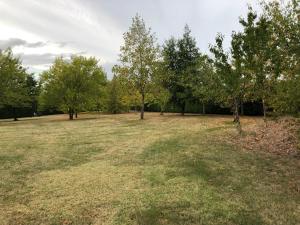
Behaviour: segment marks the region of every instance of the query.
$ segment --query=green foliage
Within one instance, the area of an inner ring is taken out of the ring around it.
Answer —
[[[56,59],[52,67],[41,75],[42,92],[40,98],[42,107],[48,107],[62,110],[69,113],[71,119],[73,119],[73,114],[83,110],[87,110],[97,105],[101,92],[101,90],[106,82],[106,77],[102,68],[98,66],[98,61],[94,58],[88,58],[81,56],[73,56],[70,62],[61,58]]]
[[[223,102],[229,102],[230,105],[234,107],[234,121],[239,123],[239,104],[241,87],[242,81],[241,83],[242,78],[241,73],[241,41],[239,35],[233,34],[231,53],[233,58],[232,62],[230,62],[229,55],[224,51],[223,44],[223,36],[219,34],[216,38],[216,44],[209,49],[213,53],[215,66],[219,81],[219,85],[218,89],[223,97]]]
[[[185,110],[186,102],[193,99],[192,83],[193,79],[196,75],[197,71],[197,64],[199,56],[199,52],[195,39],[191,35],[191,31],[187,25],[186,25],[184,29],[184,33],[182,38],[178,40],[172,38],[166,41],[163,50],[163,58],[166,64],[166,76],[168,76],[165,86],[171,94],[171,101],[182,108],[182,114]]]
[[[275,87],[275,94],[272,98],[271,100],[271,104],[274,108],[274,112],[296,114],[300,112],[300,76],[296,76],[295,78],[291,79],[278,81]]]
[[[131,84],[134,89],[138,91],[141,96],[141,119],[145,118],[144,117],[144,111],[145,95],[149,93],[151,80],[155,69],[155,63],[158,57],[158,47],[155,43],[156,39],[155,40],[154,34],[151,33],[151,29],[147,29],[145,24],[143,20],[140,16],[136,15],[132,20],[132,24],[128,31],[124,35],[124,40],[125,42],[121,49],[120,59],[121,65],[115,67],[115,70],[122,75],[126,77]]]
[[[199,58],[197,64],[197,71],[196,75],[193,79],[193,83],[192,87],[193,89],[193,95],[196,99],[204,105],[210,102],[222,102],[220,99],[221,94],[219,88],[218,90],[219,85],[219,81],[216,73],[214,67],[213,60],[208,57],[208,56],[203,54]],[[205,110],[203,110],[203,113],[205,113]]]
[[[122,89],[120,81],[117,76],[114,75],[113,79],[111,81],[108,86],[108,96],[107,107],[109,112],[115,114],[124,111],[125,107],[122,101],[122,93],[121,87]]]
[[[300,28],[300,19],[299,15],[300,9],[300,2],[295,0],[289,2],[285,5],[281,5],[277,2],[272,2],[268,4],[263,4],[264,10],[264,15],[270,22],[270,26],[272,30],[272,41],[276,46],[277,52],[271,56],[275,63],[278,75],[278,79],[273,88],[274,92],[270,99],[271,105],[275,111],[282,113],[292,113],[294,114],[299,113],[300,109],[299,95],[300,81]]]
[[[147,96],[147,101],[149,104],[154,104],[159,106],[161,113],[162,114],[163,114],[170,99],[170,93],[165,87],[168,77],[166,74],[169,71],[166,71],[165,64],[163,61],[157,62],[156,69],[152,79],[152,83],[151,92],[152,93]]]
[[[19,58],[14,57],[12,51],[9,49],[5,51],[0,51],[0,107],[5,107],[12,108],[14,113],[14,119],[17,119],[16,113],[16,109],[20,107],[29,106],[32,98],[35,94],[34,86],[35,86],[34,80],[32,76],[27,73],[25,68],[21,64]]]

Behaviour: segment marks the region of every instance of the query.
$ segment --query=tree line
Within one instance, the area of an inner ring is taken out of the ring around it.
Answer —
[[[209,45],[209,53],[204,53],[200,51],[189,27],[185,25],[182,37],[178,38],[172,37],[159,46],[155,35],[140,16],[136,15],[132,20],[132,24],[124,35],[124,43],[121,47],[118,64],[113,67],[113,78],[108,80],[105,72],[95,57],[72,56],[71,59],[57,58],[49,70],[43,72],[37,81],[22,65],[20,59],[14,57],[10,49],[0,52],[0,107],[11,111],[14,118],[17,119],[17,109],[29,107],[33,112],[42,112],[46,113],[60,111],[68,113],[71,120],[81,111],[105,111],[113,113],[120,113],[135,109],[140,111],[140,118],[144,119],[145,106],[149,108],[154,105],[159,108],[162,114],[171,104],[184,115],[187,105],[201,104],[203,113],[209,104],[231,109],[234,121],[238,124],[245,103],[254,102],[261,104],[264,119],[268,112],[279,114],[298,114],[300,110],[300,15],[299,1],[291,0],[285,4],[274,1],[261,3],[262,12],[258,14],[249,6],[246,17],[238,19],[242,30],[232,32],[230,46],[228,50],[223,47],[224,37],[221,33],[217,35],[213,44]]]

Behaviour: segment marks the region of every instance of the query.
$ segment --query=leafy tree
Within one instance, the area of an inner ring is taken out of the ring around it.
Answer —
[[[148,98],[150,103],[157,104],[160,108],[160,113],[162,116],[165,111],[167,104],[168,103],[170,98],[170,94],[168,90],[165,87],[168,81],[165,79],[168,79],[168,76],[166,76],[166,71],[167,73],[165,62],[161,61],[156,63],[156,69],[153,77],[151,90],[151,94]]]
[[[193,100],[192,81],[197,72],[197,63],[199,56],[199,51],[196,45],[196,41],[191,35],[191,31],[187,25],[186,25],[184,29],[184,33],[182,38],[178,40],[172,38],[167,41],[166,42],[163,49],[163,56],[164,60],[167,65],[166,70],[167,68],[168,82],[166,85],[166,87],[171,94],[171,101],[181,108],[182,115],[184,115],[186,104],[188,100]]]
[[[271,101],[272,105],[273,106],[275,111],[281,113],[289,113],[296,114],[300,112],[300,76],[298,75],[291,79],[281,80],[278,81],[275,88],[276,90],[275,94],[276,93],[273,97]]]
[[[157,59],[159,50],[155,43],[156,39],[155,40],[154,34],[151,33],[151,29],[147,29],[143,20],[140,16],[136,15],[132,20],[132,24],[128,31],[124,35],[124,46],[121,46],[121,50],[120,59],[121,65],[115,68],[124,71],[120,74],[124,74],[131,83],[135,89],[139,92],[141,99],[140,103],[141,107],[141,111],[140,118],[144,120],[144,113],[145,97],[148,92],[149,94],[151,81],[154,71],[154,66]]]
[[[197,65],[197,73],[193,80],[193,86],[192,84],[193,92],[193,96],[198,99],[198,100],[202,105],[202,113],[205,114],[205,106],[210,102],[218,102],[218,81],[214,68],[213,62],[208,56],[203,54],[199,57]]]
[[[263,15],[259,16],[250,8],[246,19],[240,19],[240,23],[242,24],[244,30],[243,35],[243,47],[242,47],[245,59],[245,70],[253,85],[252,96],[254,100],[258,100],[262,101],[264,118],[266,118],[266,114],[270,99],[274,92],[274,88],[276,81],[280,74],[282,61],[278,47],[278,43],[273,38],[274,32],[273,32],[270,19]]]
[[[299,14],[300,10],[300,1],[293,0],[284,5],[277,2],[263,3],[264,15],[269,21],[272,33],[272,43],[276,48],[276,52],[271,57],[275,63],[278,74],[278,80],[274,85],[275,92],[271,97],[271,105],[277,112],[286,113],[298,113],[300,110],[299,94],[300,82],[300,41],[300,18]]]
[[[56,59],[52,67],[41,75],[42,88],[41,99],[43,106],[55,108],[69,113],[69,119],[72,120],[74,114],[76,115],[79,111],[91,108],[95,103],[101,89],[105,85],[106,79],[105,73],[104,73],[102,68],[98,66],[98,61],[94,58],[88,58],[81,56],[73,56],[70,62],[61,58]]]
[[[230,61],[229,55],[224,51],[223,44],[223,36],[219,34],[216,38],[216,44],[209,49],[214,54],[214,61],[216,69],[217,74],[219,78],[219,82],[220,86],[218,88],[220,91],[221,95],[225,97],[224,101],[230,102],[228,103],[233,106],[234,118],[234,122],[240,124],[239,113],[239,103],[241,94],[242,86],[241,88],[242,80],[242,63],[241,65],[242,57],[242,51],[241,47],[242,43],[241,35],[233,33],[232,38],[231,46],[231,50],[232,60]]]
[[[108,111],[114,114],[122,112],[124,109],[124,107],[122,101],[122,93],[120,81],[119,81],[117,76],[115,74],[114,76],[110,83],[109,82],[108,95]]]
[[[19,58],[14,57],[12,51],[9,49],[5,51],[0,51],[0,107],[4,107],[11,108],[13,112],[14,120],[17,121],[17,109],[23,107],[28,106],[30,102],[30,91],[28,88],[27,81],[30,79],[28,74],[26,73],[26,69],[23,67]]]

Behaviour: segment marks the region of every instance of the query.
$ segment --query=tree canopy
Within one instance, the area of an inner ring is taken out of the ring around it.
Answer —
[[[69,117],[72,121],[74,113],[75,115],[82,110],[86,110],[92,107],[101,92],[101,88],[105,85],[106,80],[106,76],[102,68],[98,65],[98,61],[94,58],[88,58],[81,56],[73,56],[70,61],[65,60],[62,58],[57,58],[52,66],[49,70],[44,72],[41,76],[42,93],[41,94],[41,102],[43,107],[52,107],[69,113]]]

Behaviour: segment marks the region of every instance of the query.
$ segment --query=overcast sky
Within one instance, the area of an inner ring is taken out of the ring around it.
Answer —
[[[137,13],[143,17],[148,27],[150,26],[161,44],[171,36],[178,37],[182,34],[185,23],[189,25],[201,51],[208,52],[208,44],[213,43],[216,35],[219,31],[225,35],[225,43],[228,47],[232,30],[239,30],[238,17],[247,14],[247,4],[251,4],[256,9],[258,5],[256,0],[143,0],[49,0],[45,1],[39,0],[0,0],[0,49],[11,47],[14,53],[20,55],[23,62],[30,72],[39,73],[49,67],[55,57],[61,55],[67,57],[73,54],[80,54],[97,57],[110,78],[111,75],[111,66],[117,63],[120,46],[123,42],[122,34],[127,31],[131,23],[131,18]]]

